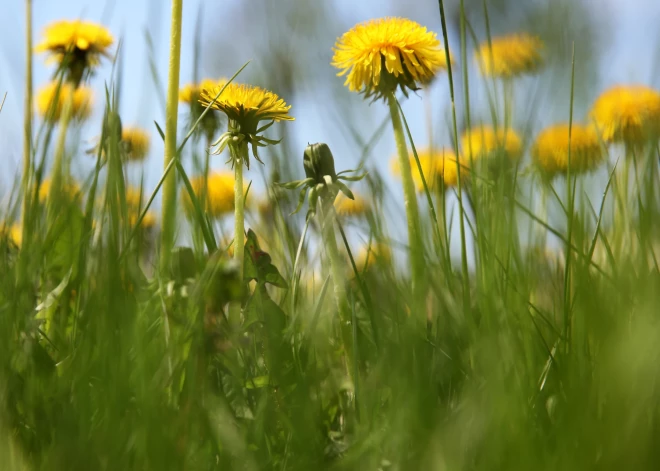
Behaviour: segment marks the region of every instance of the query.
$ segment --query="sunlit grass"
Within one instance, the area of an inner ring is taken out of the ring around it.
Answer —
[[[596,123],[574,111],[576,55],[564,58],[572,72],[561,87],[571,91],[561,125],[543,129],[517,127],[517,72],[544,74],[540,42],[527,35],[533,50],[511,51],[490,37],[486,4],[486,31],[475,31],[461,15],[460,58],[449,58],[449,35],[439,32],[432,56],[447,68],[450,102],[450,139],[427,148],[415,142],[395,87],[426,86],[403,72],[393,90],[381,81],[375,85],[388,103],[397,145],[397,169],[405,164],[410,240],[401,240],[407,214],[393,211],[383,176],[390,171],[389,156],[366,157],[375,141],[387,135],[387,120],[355,148],[355,172],[335,168],[330,145],[318,144],[294,150],[286,139],[263,150],[248,168],[248,144],[275,144],[287,124],[262,125],[234,122],[259,112],[268,102],[227,101],[226,89],[249,64],[205,90],[199,107],[188,92],[185,110],[179,111],[179,58],[173,56],[167,82],[165,125],[131,134],[117,107],[119,90],[108,76],[105,94],[92,105],[104,111],[101,124],[73,119],[72,102],[60,109],[65,122],[53,120],[59,102],[50,99],[36,123],[26,117],[25,175],[5,197],[0,215],[0,468],[9,470],[182,469],[347,469],[400,470],[435,469],[654,469],[658,459],[660,324],[658,146],[656,92],[645,88],[640,99],[625,95],[625,111],[609,98]],[[134,178],[149,145],[148,134],[167,143],[161,176],[153,189]],[[223,173],[210,169],[209,158],[215,139],[233,149]],[[502,55],[474,76],[464,64],[476,49]],[[491,120],[470,115],[471,92],[485,88]],[[181,0],[174,0],[171,52],[179,56],[180,26]],[[83,125],[95,136],[94,145],[65,146]],[[52,86],[55,95],[68,84],[65,53]],[[79,157],[95,162],[87,174],[70,172]],[[166,81],[150,59],[156,84]],[[154,212],[165,190],[162,217]],[[82,74],[84,84],[102,79]],[[441,25],[445,26],[444,5],[440,2]],[[260,177],[266,189],[254,189]]]

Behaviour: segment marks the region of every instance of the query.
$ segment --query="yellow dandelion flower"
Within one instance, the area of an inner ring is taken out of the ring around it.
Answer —
[[[227,115],[229,119],[237,123],[243,133],[256,134],[258,123],[263,120],[276,121],[290,121],[295,119],[288,114],[291,106],[286,104],[282,98],[270,91],[255,86],[232,83],[228,84],[224,91],[211,107],[221,111]],[[224,85],[217,85],[210,88],[202,88],[199,101],[203,107],[209,106]]]
[[[5,222],[0,228],[0,236],[5,238],[19,248],[21,247],[22,243],[22,225],[15,223],[8,227]]]
[[[36,97],[37,110],[42,117],[55,121],[59,121],[65,102],[73,95],[72,108],[72,116],[79,120],[83,120],[87,118],[91,115],[92,107],[92,94],[91,89],[82,86],[74,89],[67,83],[62,83],[59,89],[59,96],[57,94],[58,86],[58,82],[51,82],[39,90]],[[56,95],[58,100],[54,103]]]
[[[61,64],[66,60],[70,76],[70,80],[75,85],[79,84],[84,72],[88,71],[100,62],[100,56],[108,56],[110,47],[114,41],[113,37],[105,27],[92,22],[77,20],[70,21],[62,20],[54,23],[45,28],[43,41],[35,47],[36,52],[47,52],[53,60]]]
[[[141,128],[133,127],[127,127],[122,129],[122,143],[128,160],[134,161],[143,160],[148,153],[150,146],[150,138],[148,133]]]
[[[151,211],[147,211],[141,222],[140,227],[147,230],[153,229],[157,223],[157,218],[155,214]],[[129,224],[132,226],[136,225],[141,212],[136,209],[129,209]]]
[[[642,85],[634,85],[632,86],[615,86],[604,92],[595,102],[590,114],[603,140],[607,142],[622,142],[628,144],[641,144],[660,135],[660,93],[653,89]]]
[[[519,159],[522,155],[522,141],[519,135],[513,129],[497,129],[497,131],[490,126],[484,125],[472,128],[463,133],[461,140],[462,151],[468,156],[471,151],[473,159],[488,158],[504,155],[513,160]]]
[[[125,195],[126,203],[129,208],[141,208],[142,204],[142,193],[139,187],[129,186],[126,189]]]
[[[206,208],[209,214],[213,217],[220,217],[234,211],[234,173],[222,171],[209,174],[206,184],[206,199],[207,201]],[[191,185],[197,198],[201,200],[204,190],[204,176],[191,178]],[[182,197],[188,210],[192,210],[192,203],[187,192],[183,192]]]
[[[444,183],[445,188],[456,186],[458,182],[458,163],[463,161],[462,157],[457,157],[453,150],[446,148],[436,150],[430,150],[426,149],[418,151],[418,155],[423,174],[430,191],[437,188],[440,183]],[[424,187],[414,155],[410,159],[413,180],[418,192],[424,192]],[[400,176],[400,171],[398,158],[394,157],[391,162],[391,167],[392,173],[396,176]],[[463,178],[468,170],[464,163],[461,163],[461,171]]]
[[[435,34],[413,21],[401,18],[382,18],[368,21],[357,25],[343,35],[335,44],[332,65],[341,70],[337,76],[346,76],[345,85],[352,91],[363,92],[368,96],[374,95],[378,97],[395,91],[398,85],[404,92],[418,89],[420,84],[428,83],[438,72],[447,68],[446,56]]]
[[[71,201],[73,201],[80,197],[81,193],[81,189],[79,185],[75,182],[70,182],[62,185],[62,189],[65,196]],[[48,199],[49,194],[51,186],[51,180],[49,178],[42,180],[39,190],[39,201],[43,203]]]
[[[542,65],[542,55],[543,43],[538,37],[523,33],[493,38],[490,43],[483,42],[475,52],[475,57],[484,75],[505,78],[510,78],[534,72]]]
[[[569,134],[569,124],[558,124],[545,129],[538,136],[532,149],[532,157],[537,166],[549,177],[567,172],[568,168]],[[571,154],[571,173],[585,172],[595,168],[603,161],[604,156],[597,133],[593,128],[577,124],[572,124],[570,148]]]
[[[392,259],[392,255],[390,247],[386,244],[381,242],[377,242],[367,246],[362,247],[355,259],[357,268],[360,270],[368,269],[375,265],[384,265],[390,263]]]
[[[359,195],[354,193],[354,199],[352,200],[344,195],[343,193],[340,193],[334,203],[337,214],[341,216],[359,216],[366,213],[370,210],[370,203]]]

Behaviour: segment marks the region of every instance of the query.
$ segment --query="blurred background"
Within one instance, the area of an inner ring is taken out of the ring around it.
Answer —
[[[187,0],[184,4],[181,85],[199,78],[229,77],[248,60],[252,61],[237,80],[272,89],[290,103],[296,121],[271,128],[268,135],[286,138],[277,150],[291,177],[302,177],[302,152],[307,143],[328,142],[335,156],[338,169],[354,168],[362,157],[373,174],[381,172],[391,217],[403,221],[402,197],[389,172],[389,161],[394,152],[394,141],[388,122],[382,127],[388,109],[382,102],[369,103],[346,89],[330,63],[336,38],[358,22],[382,16],[406,16],[442,35],[437,1],[353,0],[227,0],[223,1]],[[546,66],[538,76],[515,81],[513,125],[529,142],[542,126],[568,119],[572,43],[576,44],[575,119],[583,120],[589,105],[604,88],[619,82],[660,86],[658,57],[660,2],[652,0],[491,0],[487,2],[492,36],[527,31],[540,35],[546,45]],[[103,22],[122,44],[116,72],[120,90],[120,109],[124,125],[137,125],[151,131],[152,143],[148,160],[129,170],[128,178],[138,183],[142,177],[148,192],[156,186],[162,172],[163,147],[153,122],[164,123],[164,87],[167,80],[170,4],[163,0],[34,0],[34,41],[38,44],[44,26],[55,20],[80,18]],[[0,164],[0,194],[9,194],[20,171],[24,82],[24,1],[12,0],[3,4],[0,20],[0,97],[8,92],[0,118],[0,146],[4,154]],[[417,146],[451,146],[449,89],[446,75],[441,75],[428,89],[412,95],[402,104]],[[472,54],[475,44],[468,33],[468,61],[472,122],[489,121],[485,81],[479,74]],[[81,138],[92,147],[102,115],[103,88],[112,79],[112,65],[106,60],[91,83],[97,103],[93,117],[83,126]],[[456,61],[455,73],[460,75],[459,0],[446,2],[449,42]],[[487,39],[483,1],[465,0],[466,16],[479,42]],[[36,55],[34,63],[34,88],[46,85],[53,71]],[[93,161],[79,148],[73,173],[81,178],[89,173]],[[263,191],[264,179],[272,171],[266,158],[266,168],[253,168],[248,174],[258,192]],[[459,126],[464,120],[462,79],[455,80]],[[179,124],[185,133],[187,107],[181,104]],[[219,155],[212,160],[212,168],[224,168],[226,159]]]

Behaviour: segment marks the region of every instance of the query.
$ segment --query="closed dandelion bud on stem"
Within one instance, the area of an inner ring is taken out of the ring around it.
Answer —
[[[543,130],[538,136],[532,149],[532,155],[534,162],[546,177],[551,178],[559,174],[564,174],[568,173],[569,155],[569,124],[557,124]],[[593,128],[574,123],[571,130],[570,151],[570,168],[571,174],[582,173],[594,169],[603,162],[604,156],[597,133]]]

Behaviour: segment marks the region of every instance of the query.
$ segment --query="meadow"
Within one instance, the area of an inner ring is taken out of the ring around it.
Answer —
[[[115,32],[92,20],[58,17],[42,31],[31,31],[33,0],[26,0],[26,42],[22,168],[0,205],[0,464],[2,470],[463,470],[655,470],[660,459],[660,271],[659,192],[660,91],[634,81],[601,89],[585,113],[576,112],[576,95],[584,87],[578,43],[571,43],[557,87],[567,104],[561,119],[539,129],[524,128],[520,118],[519,84],[547,72],[550,45],[532,30],[491,34],[488,1],[478,13],[484,28],[474,27],[458,1],[459,40],[449,41],[445,3],[440,0],[436,12],[442,27],[438,32],[410,19],[379,16],[355,25],[327,46],[342,94],[356,94],[385,117],[374,133],[355,140],[352,165],[345,169],[332,141],[296,148],[287,141],[287,128],[297,117],[287,93],[245,81],[251,60],[226,77],[199,77],[189,84],[181,81],[182,0],[172,0],[168,70],[153,70],[154,81],[164,84],[165,119],[148,130],[127,124],[119,111],[121,47]],[[429,100],[428,87],[446,83],[449,139],[416,143],[402,104],[409,100]],[[155,187],[134,178],[155,140],[163,141],[162,172]],[[93,110],[103,110],[92,144],[79,137]],[[401,212],[388,205],[387,173],[401,188]],[[33,67],[49,67],[53,81],[41,88],[33,85]],[[372,144],[389,138],[394,155],[369,155]],[[471,116],[476,94],[485,99],[487,113]],[[91,101],[90,85],[103,82],[105,94]],[[83,159],[91,170],[81,179],[75,166]],[[109,77],[97,73],[101,64],[113,64]]]

